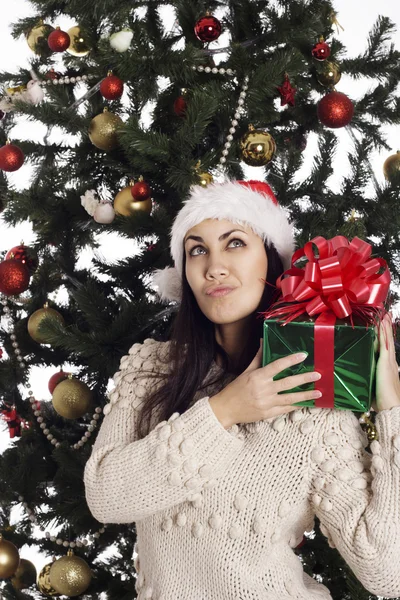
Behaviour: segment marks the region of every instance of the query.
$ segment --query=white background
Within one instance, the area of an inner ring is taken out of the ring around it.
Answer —
[[[399,6],[397,0],[382,0],[378,3],[373,0],[365,0],[361,3],[347,0],[336,0],[334,4],[338,14],[338,20],[345,30],[340,30],[339,37],[347,49],[349,58],[356,56],[366,49],[367,36],[378,15],[388,16],[395,23],[399,23]],[[3,5],[0,22],[0,70],[17,73],[20,68],[29,68],[29,59],[33,56],[23,36],[16,41],[11,37],[9,24],[34,12],[26,0],[14,0]],[[6,226],[0,216],[0,251],[7,250],[23,241],[29,245],[34,239],[30,223],[21,224],[15,230]],[[104,233],[101,237],[103,254],[110,262],[135,251],[132,243],[113,234]],[[379,153],[375,152],[371,159],[371,163],[378,182],[384,186],[382,167],[385,158],[400,148],[400,126],[390,126],[385,129],[392,151]],[[351,142],[345,129],[335,131],[340,139],[339,151],[334,160],[335,173],[329,182],[332,188],[337,191],[341,177],[347,170],[346,150],[351,147]],[[31,381],[35,397],[39,399],[50,400],[47,384],[49,378],[59,367],[36,369],[31,373]],[[336,89],[345,93],[354,100],[377,84],[372,80],[355,82],[349,77],[343,76]],[[22,120],[15,128],[12,134],[17,139],[29,139],[42,141],[47,129],[42,126]],[[51,558],[36,552],[34,546],[24,546],[20,551],[21,557],[31,559],[39,571]],[[18,172],[8,175],[10,182],[19,189],[25,188],[29,180],[30,168],[25,164]],[[311,135],[305,152],[306,160],[299,177],[303,177],[309,172],[316,149],[316,139]],[[0,422],[0,453],[12,443],[4,426]],[[52,26],[60,25],[64,31],[76,23],[72,19],[63,18]],[[169,29],[173,26],[173,20],[167,9],[162,9]],[[247,176],[255,179],[260,178],[260,171],[256,169],[248,169]],[[400,51],[400,34],[398,31],[393,38],[396,48]],[[89,264],[91,254],[89,248],[82,258],[83,263]],[[43,537],[39,530],[35,528],[36,537]],[[18,519],[21,511],[15,511],[14,518]],[[53,136],[61,135],[55,130]],[[223,46],[227,40],[221,40]],[[216,58],[217,65],[220,60]]]

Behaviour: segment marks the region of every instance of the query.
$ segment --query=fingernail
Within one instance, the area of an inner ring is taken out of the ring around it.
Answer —
[[[301,361],[306,359],[308,355],[308,353],[307,352],[303,352],[294,355],[295,359]]]

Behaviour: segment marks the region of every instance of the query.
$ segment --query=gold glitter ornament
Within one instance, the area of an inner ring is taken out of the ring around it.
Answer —
[[[90,389],[86,384],[75,378],[70,374],[68,378],[58,384],[54,390],[52,397],[53,406],[56,412],[61,416],[67,419],[76,419],[81,417],[87,413],[92,403],[92,393]]]
[[[129,216],[134,215],[138,212],[144,212],[150,215],[152,208],[152,201],[151,197],[141,201],[137,201],[133,198],[132,194],[131,189],[135,182],[131,181],[129,186],[122,189],[116,196],[114,200],[114,211],[118,214],[124,216]]]
[[[27,328],[28,326],[28,332],[32,339],[38,343],[50,343],[47,339],[45,334],[39,331],[40,324],[44,319],[48,319],[55,320],[59,322],[63,325],[65,325],[65,321],[63,317],[59,312],[54,309],[50,308],[47,302],[42,309],[39,309],[32,314],[29,318]]]
[[[383,170],[385,178],[390,182],[396,177],[400,175],[400,151],[396,151],[398,152],[388,157],[385,161],[383,166]]]
[[[81,558],[74,555],[72,549],[68,549],[67,556],[62,557],[54,562],[51,566],[49,576],[50,584],[58,593],[73,597],[80,595],[86,591],[91,583],[92,571],[86,562]]]
[[[370,443],[375,440],[379,441],[379,436],[376,428],[374,424],[371,420],[367,415],[366,413],[363,413],[362,416],[363,421],[362,428],[365,433],[366,433],[369,443]]]
[[[323,71],[317,73],[317,79],[320,84],[326,87],[332,87],[336,85],[340,81],[341,77],[341,73],[339,68],[337,64],[332,62],[325,62]]]
[[[118,146],[118,141],[117,128],[124,123],[120,117],[110,112],[105,108],[103,112],[93,118],[90,124],[88,133],[91,141],[97,148],[107,151],[110,151],[114,149]]]
[[[70,54],[77,57],[81,57],[85,56],[89,53],[91,48],[88,46],[85,40],[80,27],[75,25],[74,27],[70,28],[67,32],[70,37],[71,41],[69,46],[66,51]]]
[[[0,532],[0,579],[7,579],[13,575],[16,571],[19,565],[20,561],[19,552],[16,546],[10,542],[4,539]]]
[[[15,589],[20,590],[28,588],[36,582],[37,573],[34,564],[30,561],[26,559],[21,558],[19,565],[12,578],[11,579],[12,584]]]
[[[47,39],[50,34],[54,29],[51,25],[45,24],[41,19],[40,22],[27,33],[26,37],[29,48],[37,55],[50,55],[51,51],[48,46]]]
[[[276,150],[276,143],[272,136],[264,130],[260,129],[255,129],[253,125],[249,125],[249,131],[240,139],[240,146],[242,153],[242,160],[250,166],[263,166],[272,160]]]

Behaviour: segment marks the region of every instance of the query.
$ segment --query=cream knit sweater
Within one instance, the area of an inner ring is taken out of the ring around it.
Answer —
[[[143,344],[134,344],[121,363],[114,380],[116,386],[104,411],[105,416],[84,472],[87,503],[94,517],[102,523],[136,523],[137,539],[134,550],[134,565],[137,573],[136,588],[140,600],[331,600],[330,590],[303,572],[301,561],[293,550],[302,540],[304,532],[312,531],[316,514],[331,547],[335,547],[367,590],[373,594],[391,598],[400,597],[400,406],[379,412],[375,421],[380,440],[371,442],[372,456],[365,451],[368,441],[355,415],[349,411],[307,408],[249,425],[235,425],[226,431],[209,405],[209,399],[217,390],[207,389],[197,394],[188,410],[156,425],[144,439],[136,440],[135,421],[148,385],[154,385],[150,378],[139,380],[140,369],[162,369],[155,357],[155,351],[164,352],[168,343],[147,339]],[[214,362],[210,374],[220,368]]]

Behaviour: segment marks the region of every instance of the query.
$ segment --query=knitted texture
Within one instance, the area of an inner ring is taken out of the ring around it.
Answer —
[[[138,600],[331,600],[330,590],[303,572],[301,561],[292,550],[302,541],[304,532],[312,531],[316,514],[330,546],[336,548],[359,580],[370,593],[388,598],[400,597],[400,406],[379,412],[375,418],[379,439],[371,444],[372,455],[365,451],[368,441],[355,415],[348,411],[304,407],[289,414],[225,430],[210,406],[209,397],[214,393],[211,387],[197,393],[189,408],[154,426],[144,439],[137,440],[135,424],[147,387],[156,385],[149,377],[139,379],[141,369],[164,370],[156,358],[156,351],[164,352],[168,344],[148,339],[142,344],[135,344],[122,359],[114,380],[116,386],[104,411],[105,416],[84,472],[87,504],[94,517],[102,523],[136,523],[137,541],[133,550]],[[209,375],[220,369],[214,362]]]

